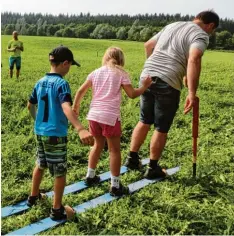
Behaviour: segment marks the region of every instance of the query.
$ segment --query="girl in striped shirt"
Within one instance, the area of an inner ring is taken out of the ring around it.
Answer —
[[[85,181],[87,185],[92,185],[97,183],[100,181],[100,177],[96,175],[95,170],[106,140],[107,141],[110,158],[111,181],[110,194],[113,196],[120,196],[129,193],[129,189],[121,184],[119,174],[120,176],[121,159],[120,144],[121,130],[120,115],[121,93],[121,89],[122,87],[129,98],[135,98],[139,96],[151,85],[152,81],[149,76],[144,79],[140,88],[133,88],[129,77],[123,68],[125,63],[125,60],[123,52],[120,48],[115,47],[111,47],[106,50],[102,60],[102,66],[88,75],[87,79],[78,90],[75,97],[73,108],[77,115],[79,114],[80,104],[82,99],[90,87],[92,90],[92,99],[89,111],[87,117],[89,121],[89,126],[90,132],[93,136],[95,141],[94,145],[89,154],[89,158],[88,169]]]

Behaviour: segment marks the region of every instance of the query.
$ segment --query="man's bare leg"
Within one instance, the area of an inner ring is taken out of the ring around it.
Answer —
[[[11,69],[9,70],[10,76],[11,79],[13,76],[13,70]]]
[[[148,132],[150,129],[150,125],[142,123],[140,120],[134,129],[131,140],[130,149],[131,152],[138,152],[140,148],[144,142],[147,136]]]
[[[151,139],[150,148],[150,159],[153,160],[159,160],[160,158],[166,143],[167,137],[167,133],[162,133],[155,130]]]
[[[150,129],[150,125],[142,123],[143,122],[139,121],[134,130],[132,134],[131,142],[130,147],[130,151],[127,159],[124,165],[131,169],[138,169],[141,167],[141,163],[139,159],[138,152],[140,148],[144,142]]]
[[[19,78],[20,70],[17,69],[16,72],[16,78],[18,79]]]

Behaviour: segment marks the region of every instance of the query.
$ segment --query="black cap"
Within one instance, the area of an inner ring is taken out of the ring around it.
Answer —
[[[72,65],[75,65],[80,67],[80,64],[76,61],[74,60],[73,53],[72,54],[71,50],[64,46],[60,46],[52,50],[49,54],[49,60],[52,62],[63,62],[67,60],[67,61],[72,62]]]

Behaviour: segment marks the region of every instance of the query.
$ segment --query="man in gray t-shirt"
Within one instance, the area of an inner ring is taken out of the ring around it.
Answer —
[[[140,120],[133,131],[129,154],[125,165],[132,169],[136,169],[140,168],[141,164],[138,154],[138,152],[145,139],[152,124],[154,124],[155,130],[151,138],[150,149],[150,160],[149,167],[144,176],[150,179],[161,177],[165,177],[166,173],[158,164],[161,155],[166,143],[167,134],[173,121],[174,117],[179,106],[180,96],[180,91],[183,85],[183,76],[188,87],[188,94],[186,98],[184,109],[185,114],[191,110],[195,101],[198,84],[201,68],[201,58],[209,43],[209,35],[219,26],[219,17],[214,11],[203,11],[197,15],[192,22],[177,22],[170,24],[165,27],[157,34],[145,43],[145,48],[147,59],[140,77],[140,84],[142,79],[148,75],[152,77],[153,83],[145,93],[141,96],[140,107]]]

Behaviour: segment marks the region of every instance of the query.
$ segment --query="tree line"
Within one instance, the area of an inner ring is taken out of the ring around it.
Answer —
[[[138,41],[146,42],[146,41],[168,24],[177,21],[191,21],[195,16],[176,14],[139,14],[132,16],[126,14],[116,15],[93,15],[81,13],[77,15],[61,14],[57,15],[34,13],[26,13],[24,14],[8,12],[3,12],[1,15],[1,35],[10,35],[16,29],[21,35],[42,36],[68,37],[102,39],[114,39]],[[211,35],[209,48],[214,49],[234,49],[234,20],[225,18],[220,20],[220,26],[212,36]]]

